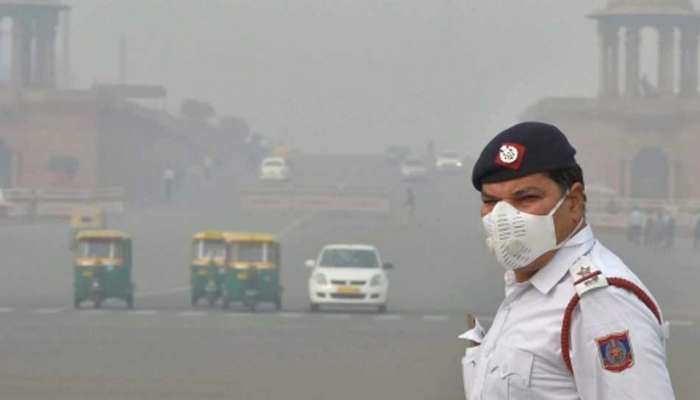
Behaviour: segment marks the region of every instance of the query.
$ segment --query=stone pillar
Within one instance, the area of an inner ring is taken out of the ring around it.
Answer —
[[[619,32],[620,30],[619,26],[614,26],[610,38],[610,63],[609,82],[610,88],[609,95],[615,97],[619,96],[620,89],[619,86],[620,68],[619,64],[620,48]]]
[[[697,95],[698,91],[698,27],[686,26],[681,31],[681,79],[680,83],[681,87],[681,95],[687,97],[693,97]]]
[[[0,69],[4,69],[5,67],[4,63],[5,63],[6,56],[5,52],[6,50],[4,46],[4,33],[5,33],[3,29],[4,27],[5,16],[1,14],[0,15]],[[7,78],[2,75],[1,78]],[[0,79],[0,81],[1,81],[5,79]]]
[[[675,47],[674,34],[674,29],[670,26],[662,26],[658,28],[659,39],[658,46],[658,87],[660,95],[672,95],[675,90],[675,84],[674,73],[675,69],[674,60]]]
[[[629,26],[626,28],[625,47],[625,58],[626,64],[625,75],[625,94],[629,97],[638,97],[640,93],[639,89],[640,85],[640,28],[637,26]]]
[[[609,35],[608,33],[609,27],[605,24],[601,22],[598,26],[600,43],[599,44],[600,53],[599,58],[600,65],[599,66],[599,94],[602,98],[608,94],[610,85],[609,67],[610,63],[609,56]]]
[[[11,80],[14,86],[22,88],[28,86],[30,82],[32,67],[31,63],[32,55],[32,30],[31,21],[25,17],[13,16],[12,44],[12,53]]]
[[[36,36],[36,82],[37,86],[45,88],[53,88],[56,84],[56,35],[57,19],[55,15],[46,14],[36,20],[37,27]]]
[[[619,27],[601,22],[598,27],[599,29],[600,45],[599,88],[599,94],[603,97],[617,96],[619,91],[619,42],[618,35]]]

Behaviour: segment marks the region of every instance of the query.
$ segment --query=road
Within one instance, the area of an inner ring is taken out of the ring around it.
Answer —
[[[105,310],[72,310],[71,256],[66,247],[68,227],[61,225],[0,226],[0,248],[5,258],[0,273],[0,393],[1,399],[339,399],[463,399],[459,362],[464,349],[457,337],[465,328],[464,315],[468,311],[487,316],[493,313],[503,295],[502,273],[485,252],[479,227],[477,197],[463,175],[443,176],[430,182],[413,184],[417,200],[417,215],[411,219],[399,207],[390,216],[330,215],[319,212],[253,212],[239,209],[237,189],[253,180],[232,164],[217,173],[211,181],[188,181],[172,204],[133,210],[109,222],[115,227],[128,231],[134,237],[135,277],[138,293],[136,310],[126,312],[120,303],[108,303]],[[194,231],[219,228],[233,230],[258,230],[280,234],[283,247],[284,311],[275,313],[270,307],[253,314],[238,309],[231,312],[190,307],[188,288],[189,239]],[[698,327],[697,261],[691,250],[638,249],[628,245],[619,235],[599,232],[599,237],[629,263],[654,292],[669,319],[674,321],[669,349],[669,361],[678,399],[692,399],[700,388],[694,366],[700,357],[700,331]],[[322,245],[331,242],[366,242],[378,245],[384,258],[397,266],[391,273],[391,299],[387,315],[342,309],[313,314],[307,312],[305,259],[314,257]],[[405,189],[395,170],[374,156],[305,156],[297,162],[293,185],[379,185],[392,190],[399,206]]]

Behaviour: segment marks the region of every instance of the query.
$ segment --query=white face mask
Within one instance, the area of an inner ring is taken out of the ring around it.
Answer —
[[[490,213],[481,218],[486,232],[486,242],[489,249],[495,256],[498,262],[507,270],[512,270],[526,267],[539,257],[548,252],[559,248],[565,244],[568,240],[578,229],[582,223],[583,218],[567,239],[557,244],[554,220],[553,216],[561,206],[568,195],[568,191],[547,215],[538,215],[526,213],[517,209],[506,201],[499,201]]]

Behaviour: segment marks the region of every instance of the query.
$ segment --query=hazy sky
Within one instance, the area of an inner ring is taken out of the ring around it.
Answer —
[[[232,114],[246,118],[257,131],[315,151],[381,151],[387,143],[409,143],[421,148],[429,137],[436,141],[437,147],[469,152],[499,130],[516,121],[523,109],[544,95],[593,95],[597,92],[598,56],[595,22],[585,18],[585,14],[604,5],[606,1],[553,0],[73,0],[72,31],[73,69],[80,85],[118,80],[119,37],[124,36],[128,44],[128,82],[133,83],[160,83],[170,89],[168,108],[175,113],[183,96],[212,101],[219,115]]]

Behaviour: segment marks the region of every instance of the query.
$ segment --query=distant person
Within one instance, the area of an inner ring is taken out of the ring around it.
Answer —
[[[203,160],[203,170],[205,179],[210,179],[211,175],[211,171],[213,162],[210,156],[206,155]]]
[[[656,239],[657,233],[656,235],[658,220],[655,213],[652,212],[645,220],[644,229],[643,234],[644,232],[643,242],[645,246],[651,246],[656,244]]]
[[[673,247],[675,242],[676,224],[675,220],[672,214],[667,209],[663,213],[661,225],[662,235],[662,242],[664,247],[669,248]]]
[[[413,217],[415,216],[416,206],[416,199],[414,191],[409,187],[406,191],[406,196],[404,204],[404,207],[407,209],[410,216]]]
[[[176,176],[175,171],[171,168],[166,168],[163,173],[163,178],[162,176],[164,191],[164,197],[166,202],[171,201],[174,193]]]
[[[636,244],[641,245],[642,243],[642,236],[645,223],[645,219],[644,215],[638,207],[634,207],[628,218],[627,225],[627,236],[629,241]]]
[[[498,264],[505,269],[505,295],[488,332],[484,333],[479,322],[461,337],[479,345],[467,349],[462,361],[466,400],[549,399],[609,400],[628,399],[674,399],[673,389],[666,363],[666,341],[659,307],[643,283],[624,262],[598,240],[586,220],[586,196],[583,172],[575,158],[576,151],[558,128],[544,123],[528,122],[516,125],[502,132],[486,145],[473,169],[472,184],[481,194],[482,203],[480,212],[487,245]],[[474,260],[464,260],[464,267],[470,267]]]
[[[694,228],[693,243],[693,247],[697,249],[698,248],[700,248],[700,211],[696,214]]]

